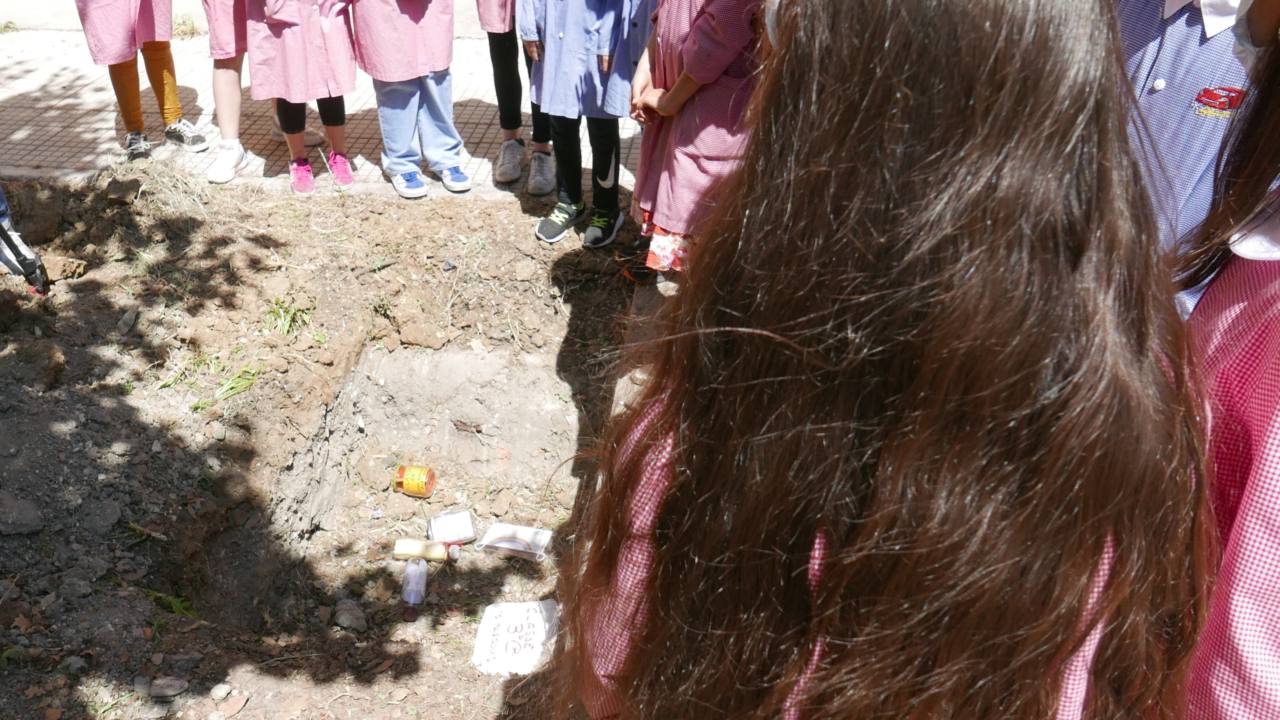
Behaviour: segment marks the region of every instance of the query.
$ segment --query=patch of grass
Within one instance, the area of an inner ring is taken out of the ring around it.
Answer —
[[[0,34],[12,33],[18,31],[18,25],[13,21],[6,21],[2,24],[0,24]]]
[[[326,346],[329,340],[329,336],[325,331],[311,333],[314,344],[318,347],[322,348]]]
[[[196,412],[202,411],[219,402],[232,398],[249,390],[255,383],[259,373],[258,369],[248,366],[244,366],[236,374],[225,380],[219,385],[212,398],[199,401],[193,404],[191,409]]]
[[[199,352],[189,361],[184,363],[167,378],[159,384],[158,389],[167,389],[181,382],[192,383],[199,375],[209,372],[217,374],[224,372],[226,368],[218,358],[203,352]]]
[[[309,324],[311,311],[293,306],[282,299],[274,299],[267,314],[267,321],[270,327],[281,334],[287,336],[298,333],[301,329]]]
[[[24,658],[25,654],[21,648],[16,646],[10,646],[0,653],[0,670],[7,669],[11,663],[17,664]]]
[[[132,699],[135,695],[133,692],[128,692],[121,695],[105,705],[100,705],[96,703],[91,704],[90,711],[91,717],[98,718],[103,718],[110,713],[116,712],[119,705],[126,700]]]
[[[135,390],[135,383],[131,380],[127,380],[120,385],[121,392],[126,396],[131,395]]]
[[[175,596],[152,590],[143,588],[144,593],[160,608],[174,615],[198,620],[199,616],[193,608],[189,600],[179,596]],[[152,624],[154,633],[156,622],[164,623],[163,619],[155,619]]]

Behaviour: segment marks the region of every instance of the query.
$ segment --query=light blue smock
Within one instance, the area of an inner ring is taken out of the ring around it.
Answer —
[[[531,97],[549,115],[564,117],[622,118],[630,113],[631,81],[650,34],[656,0],[517,0],[517,31],[522,40],[543,42],[544,56],[541,62],[534,63],[531,73]],[[601,74],[598,57],[605,54],[613,58],[609,74]]]

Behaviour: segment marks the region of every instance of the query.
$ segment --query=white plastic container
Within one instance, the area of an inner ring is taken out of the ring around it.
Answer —
[[[421,559],[411,559],[406,564],[402,593],[402,598],[405,604],[412,606],[419,606],[424,602],[426,594],[426,586],[429,575],[429,569],[426,561]]]
[[[472,514],[466,510],[446,513],[434,517],[430,522],[428,535],[431,540],[451,545],[466,544],[472,542],[477,538]]]

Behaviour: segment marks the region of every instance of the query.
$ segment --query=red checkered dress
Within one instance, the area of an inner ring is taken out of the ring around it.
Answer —
[[[592,720],[618,717],[622,708],[622,674],[632,642],[632,634],[638,632],[651,613],[644,590],[654,563],[654,533],[660,505],[670,481],[674,444],[669,437],[651,449],[644,462],[644,473],[631,506],[632,527],[620,551],[617,570],[607,594],[591,603],[586,610],[590,617],[587,626],[588,656],[593,673],[584,681],[583,701]],[[1063,683],[1056,716],[1057,720],[1079,720],[1086,706],[1093,658],[1101,637],[1100,623],[1084,644],[1063,670]],[[825,645],[819,641],[810,660],[806,674],[791,694],[785,709],[784,720],[799,720],[803,714],[799,704],[806,682],[820,660]],[[826,536],[819,534],[811,551],[808,576],[811,589],[818,587],[826,551]],[[636,450],[636,442],[657,415],[659,407],[654,405],[641,417],[629,440],[620,451],[625,458]],[[1100,596],[1111,566],[1111,552],[1109,547],[1093,584],[1089,606],[1091,612]]]
[[[1214,473],[1214,507],[1221,536],[1223,554],[1207,621],[1192,669],[1189,704],[1191,719],[1280,719],[1280,412],[1280,263],[1233,257],[1211,285],[1188,321],[1209,399],[1210,459]]]

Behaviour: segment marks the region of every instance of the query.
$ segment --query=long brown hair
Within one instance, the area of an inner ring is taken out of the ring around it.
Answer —
[[[1207,536],[1201,456],[1168,269],[1160,260],[1153,214],[1125,130],[1130,101],[1109,0],[783,0],[779,43],[765,65],[751,119],[754,133],[741,168],[719,193],[720,213],[694,251],[684,289],[668,307],[641,411],[662,408],[639,440],[641,448],[674,438],[674,472],[657,520],[655,565],[645,592],[653,610],[626,663],[624,718],[778,718],[791,696],[800,695],[803,718],[1051,718],[1057,701],[1062,667],[1097,622],[1105,628],[1092,670],[1092,718],[1173,718],[1179,711],[1179,686],[1201,617]],[[620,450],[636,431],[638,412],[619,418],[604,448],[603,476],[560,587],[566,621],[557,657],[568,702],[591,663],[583,635],[589,607],[613,577],[646,458]],[[1095,612],[1085,612],[1091,583],[1109,545],[1114,562]],[[806,573],[818,535],[827,540],[819,587],[811,593]],[[803,684],[818,642],[826,648]]]
[[[1242,106],[1233,119],[1224,141],[1216,175],[1214,203],[1209,216],[1192,237],[1191,243],[1181,262],[1180,284],[1185,288],[1192,288],[1213,277],[1231,256],[1230,243],[1232,236],[1256,215],[1280,174],[1280,53],[1274,45],[1265,51],[1254,68],[1250,89]]]

